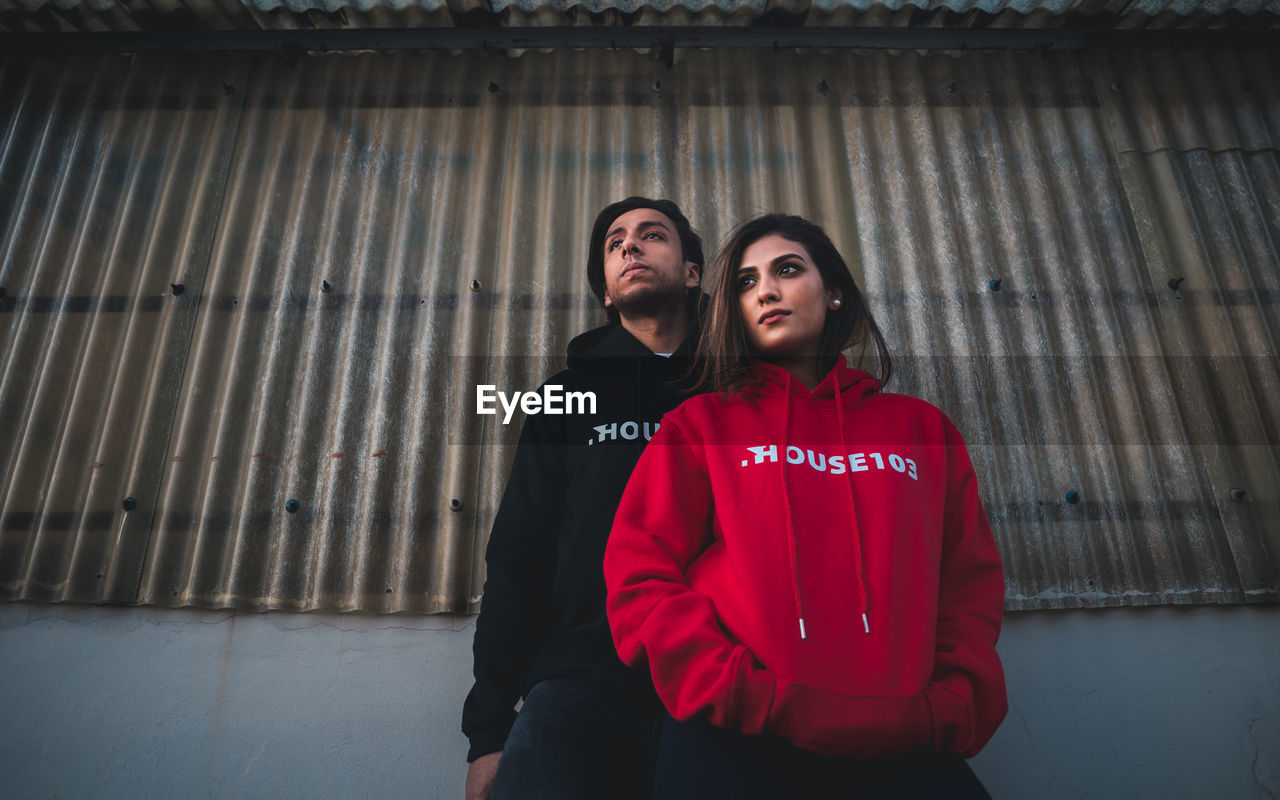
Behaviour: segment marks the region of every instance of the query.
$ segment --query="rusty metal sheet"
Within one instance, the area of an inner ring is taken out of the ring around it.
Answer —
[[[509,58],[472,52],[327,57],[250,55],[99,57],[0,62],[0,537],[0,589],[7,598],[292,609],[434,612],[473,611],[481,600],[484,546],[518,430],[473,413],[476,382],[531,387],[560,367],[568,338],[602,319],[582,275],[588,229],[597,208],[633,192],[677,198],[712,246],[738,221],[771,208],[805,214],[827,227],[864,286],[900,363],[894,386],[947,410],[968,438],[1007,569],[1010,609],[1277,600],[1277,351],[1276,346],[1279,86],[1259,77],[1245,91],[1221,90],[1275,58],[1255,52],[1199,54],[1208,80],[1157,53],[806,53],[736,50],[683,52],[672,67],[638,52],[560,51]]]
[[[180,393],[201,284],[228,170],[240,103],[222,88],[227,71],[218,64],[177,60],[144,63],[109,55],[41,71],[10,62],[0,67],[3,143],[0,147],[0,364],[0,460],[0,583],[6,594],[35,600],[135,601],[177,398]]]

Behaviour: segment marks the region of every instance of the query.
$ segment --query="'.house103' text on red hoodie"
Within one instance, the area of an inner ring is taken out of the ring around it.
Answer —
[[[826,756],[873,757],[929,749],[973,756],[988,741],[1007,712],[1004,676],[995,648],[1001,623],[1004,589],[1000,558],[981,503],[970,459],[958,431],[942,412],[918,398],[879,393],[877,380],[839,364],[812,393],[783,369],[760,362],[761,381],[740,395],[709,394],[695,397],[668,413],[642,456],[617,511],[604,562],[610,627],[621,659],[634,667],[648,667],[661,700],[676,719],[699,718],[749,734],[772,732]]]

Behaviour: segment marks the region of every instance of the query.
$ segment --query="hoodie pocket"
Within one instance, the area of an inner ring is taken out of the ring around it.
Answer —
[[[904,697],[862,697],[833,694],[801,685],[779,681],[767,722],[768,730],[788,739],[798,746],[831,757],[873,758],[933,749],[933,736],[929,705],[923,695]]]
[[[935,751],[968,754],[971,748],[975,726],[970,706],[964,697],[946,688],[943,684],[934,682],[926,689],[925,697],[928,701],[933,737],[932,747]]]
[[[745,646],[738,645],[733,656],[732,676],[733,697],[724,715],[712,713],[711,720],[714,724],[737,729],[746,734],[753,735],[763,733],[768,723],[768,715],[773,704],[778,684],[763,666]]]

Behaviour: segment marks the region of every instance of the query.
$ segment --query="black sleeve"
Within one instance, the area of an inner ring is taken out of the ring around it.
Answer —
[[[516,716],[514,707],[521,694],[528,670],[550,630],[551,601],[557,534],[562,520],[567,477],[562,416],[529,415],[524,423],[510,476],[489,539],[486,554],[487,576],[473,644],[475,683],[464,704],[461,728],[470,741],[467,761],[501,750]]]

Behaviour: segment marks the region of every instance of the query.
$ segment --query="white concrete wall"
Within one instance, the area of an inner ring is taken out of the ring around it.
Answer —
[[[471,618],[264,614],[152,609],[0,604],[0,797],[461,798],[466,743],[458,730],[461,701],[469,687]],[[1280,798],[1280,607],[1123,610],[1009,615],[1001,645],[1014,709],[990,745],[972,764],[996,798]]]

